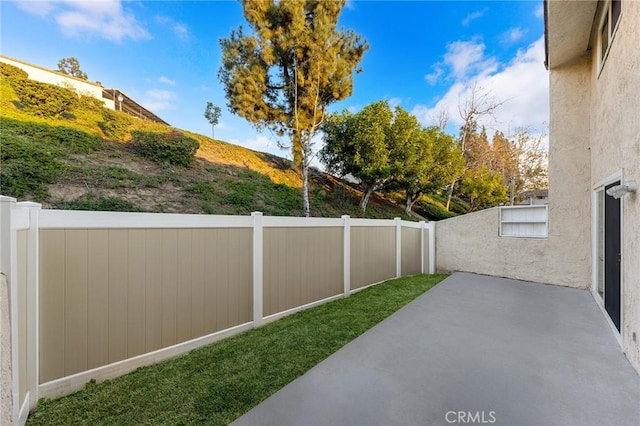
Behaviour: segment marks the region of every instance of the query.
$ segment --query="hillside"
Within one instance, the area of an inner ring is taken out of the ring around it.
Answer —
[[[261,211],[269,215],[301,215],[300,177],[291,169],[289,160],[272,155],[254,151],[201,135],[130,117],[122,113],[104,109],[97,100],[83,96],[61,104],[68,97],[67,89],[33,82],[11,67],[3,64],[0,85],[0,193],[24,200],[39,201],[47,208],[221,214],[247,214],[253,211]],[[337,217],[343,214],[361,217],[357,204],[359,192],[349,183],[315,170],[311,178],[312,216]],[[155,138],[168,136],[197,141],[199,145],[191,165],[184,166],[142,154],[134,142],[135,134]],[[367,217],[378,218],[405,217],[402,207],[391,200],[378,195],[369,202]],[[425,205],[432,218],[447,215],[438,206]]]

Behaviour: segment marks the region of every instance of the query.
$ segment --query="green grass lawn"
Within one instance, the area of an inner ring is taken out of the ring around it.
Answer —
[[[347,298],[341,299],[298,313],[261,327],[192,351],[187,354],[147,367],[141,368],[125,376],[98,384],[89,383],[83,390],[57,400],[42,400],[27,422],[32,425],[143,425],[228,424],[358,336],[445,278],[446,275],[422,275],[392,280],[366,289]]]

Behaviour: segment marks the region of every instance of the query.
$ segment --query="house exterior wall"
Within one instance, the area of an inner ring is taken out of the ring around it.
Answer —
[[[609,52],[600,71],[595,47],[589,65],[589,83],[593,89],[590,112],[591,134],[591,189],[610,175],[621,172],[623,181],[634,180],[640,184],[640,122],[638,113],[640,109],[640,54],[638,48],[640,41],[640,3],[633,1],[623,1],[621,14],[616,33],[610,44]],[[640,371],[640,281],[640,194],[628,194],[621,199],[623,229],[622,240],[622,285],[623,299],[621,331],[624,351],[635,369]],[[634,331],[637,339],[633,340]]]
[[[115,109],[114,102],[103,98],[102,93],[103,87],[96,83],[82,80],[49,70],[32,65],[4,56],[0,56],[0,62],[7,63],[23,70],[28,74],[29,79],[41,82],[74,89],[79,94],[91,96],[104,102],[106,108]]]
[[[441,270],[459,270],[591,289],[593,280],[592,246],[597,242],[592,227],[595,211],[592,200],[597,186],[613,175],[622,175],[622,181],[634,180],[640,182],[640,121],[637,116],[640,109],[640,55],[637,50],[640,39],[640,2],[622,1],[622,14],[602,68],[598,61],[597,36],[591,49],[587,51],[588,39],[584,36],[580,54],[574,50],[569,56],[557,54],[573,41],[563,36],[563,20],[571,21],[578,14],[590,13],[590,20],[583,19],[583,25],[600,24],[600,16],[595,16],[595,2],[554,2],[548,5],[552,31],[549,35],[550,91],[549,235],[545,240],[498,238],[498,211],[490,210],[438,222],[436,228],[437,268]],[[640,372],[640,207],[640,194],[628,194],[622,198],[622,312],[621,333],[623,350],[633,367]]]
[[[590,126],[588,106],[591,98],[589,63],[587,55],[550,72],[549,179],[549,239],[553,249],[547,254],[554,258],[551,262],[560,262],[564,264],[561,272],[565,274],[566,285],[589,289],[591,282],[591,247],[587,240],[591,230],[590,210],[591,206],[590,179],[590,172],[587,166],[590,162],[591,154],[589,144]]]
[[[591,247],[586,239],[591,232],[590,205],[590,178],[588,165],[590,161],[589,140],[589,111],[582,106],[589,104],[591,93],[589,83],[590,70],[588,58],[584,57],[557,70],[550,77],[551,92],[550,103],[551,118],[550,123],[549,208],[549,231],[547,239],[499,237],[499,212],[497,208],[439,221],[436,225],[436,249],[437,269],[443,271],[465,271],[588,289],[591,282]]]

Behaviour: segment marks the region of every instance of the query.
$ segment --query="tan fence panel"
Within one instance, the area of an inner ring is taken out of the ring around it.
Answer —
[[[343,227],[301,228],[268,228],[264,229],[264,291],[264,315],[267,316],[342,293],[343,289]]]
[[[401,250],[401,272],[402,276],[409,275],[419,274],[421,271],[421,229],[417,228],[404,228],[403,226],[401,233],[402,245]]]
[[[251,277],[252,270],[251,229],[100,229],[48,230],[41,230],[40,314],[40,383],[136,356],[251,321],[252,306]]]
[[[40,230],[40,237],[40,333],[40,383],[55,379],[65,375],[65,248],[65,230]],[[101,302],[106,304],[106,297]]]
[[[87,230],[87,263],[92,266],[87,271],[87,303],[88,307],[87,330],[87,368],[92,369],[109,363],[109,342],[108,338],[109,330],[109,258],[107,254],[109,250],[109,232],[102,230]],[[45,237],[43,233],[63,232],[65,231],[41,231],[41,258],[51,255],[50,251],[45,249],[42,244],[50,239]],[[53,277],[41,277],[41,289],[45,292],[44,279]],[[41,381],[48,381],[44,377],[41,369]],[[48,359],[48,355],[43,349],[41,353]],[[41,306],[47,306],[45,302],[41,299]]]
[[[351,289],[355,289],[392,278],[396,276],[396,227],[351,227],[350,243],[351,251],[351,258],[350,262],[351,270],[350,277],[351,285]]]
[[[18,284],[18,334],[19,338],[18,347],[19,369],[18,373],[19,401],[24,401],[28,388],[27,351],[27,318],[29,314],[27,304],[28,256],[27,252],[28,248],[28,233],[25,229],[17,232],[17,260],[18,272],[17,276]]]

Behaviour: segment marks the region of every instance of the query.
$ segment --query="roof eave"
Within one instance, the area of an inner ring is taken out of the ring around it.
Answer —
[[[550,69],[566,64],[586,54],[589,50],[589,43],[598,5],[598,0],[574,1],[544,0],[545,60],[545,66]]]

